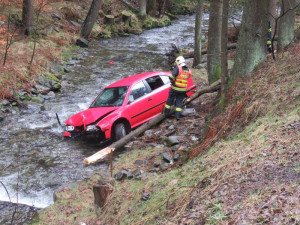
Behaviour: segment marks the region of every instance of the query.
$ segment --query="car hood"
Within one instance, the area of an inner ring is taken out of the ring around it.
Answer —
[[[64,122],[68,125],[78,126],[87,125],[95,122],[100,120],[120,107],[101,107],[99,108],[90,108],[86,110],[80,112],[72,116]]]

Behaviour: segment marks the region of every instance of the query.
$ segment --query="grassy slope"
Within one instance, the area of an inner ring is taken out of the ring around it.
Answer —
[[[77,224],[83,222],[90,224],[235,224],[273,223],[278,224],[295,224],[300,222],[300,162],[299,124],[300,109],[299,105],[300,87],[300,69],[298,60],[300,56],[300,44],[295,44],[286,51],[278,54],[276,61],[269,60],[261,65],[244,80],[238,82],[228,93],[226,108],[210,123],[209,128],[216,128],[212,147],[201,149],[200,154],[181,166],[177,165],[163,173],[153,173],[148,171],[148,176],[141,180],[125,180],[121,182],[117,182],[107,204],[99,218],[94,212],[92,188],[92,181],[99,179],[98,174],[89,181],[82,183],[76,188],[60,192],[60,197],[58,201],[40,214],[38,224]],[[124,153],[115,165],[115,171],[126,169],[132,170],[137,167],[133,162],[137,159],[147,159],[160,150],[147,145],[142,149],[133,147],[128,153]],[[146,191],[151,197],[146,201],[142,201],[141,198]],[[199,101],[205,102],[208,96],[202,96]],[[194,152],[200,150],[198,146],[190,151]],[[140,137],[139,141],[143,142],[144,137]],[[139,169],[147,170],[146,166]],[[195,76],[199,71],[194,71]]]

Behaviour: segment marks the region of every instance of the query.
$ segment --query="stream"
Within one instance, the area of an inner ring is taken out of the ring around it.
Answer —
[[[62,185],[87,178],[96,171],[106,170],[110,164],[106,161],[88,166],[83,163],[83,159],[101,149],[99,145],[86,143],[81,140],[65,140],[62,136],[62,129],[58,124],[55,113],[57,113],[62,123],[69,117],[75,113],[88,108],[90,103],[105,86],[126,76],[149,71],[165,71],[169,70],[165,53],[169,51],[172,43],[183,49],[193,50],[195,16],[183,16],[172,22],[171,26],[144,31],[141,35],[137,35],[101,40],[94,40],[87,49],[79,49],[75,54],[77,55],[65,66],[71,71],[64,75],[62,81],[63,86],[60,92],[56,93],[56,97],[45,101],[43,104],[29,104],[27,109],[15,110],[1,123],[0,132],[0,203],[10,201],[40,208],[46,207],[53,203],[53,191]],[[110,65],[111,60],[115,63]]]

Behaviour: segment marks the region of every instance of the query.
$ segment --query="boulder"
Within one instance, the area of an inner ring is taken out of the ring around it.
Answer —
[[[36,84],[35,87],[38,92],[38,93],[46,95],[47,94],[51,91],[50,87],[47,87],[42,85]]]
[[[4,21],[0,21],[0,26],[5,24],[5,22]]]
[[[162,156],[164,161],[168,162],[168,163],[172,162],[172,157],[167,153],[163,153]]]
[[[4,120],[6,116],[5,115],[1,110],[0,112],[0,122]]]
[[[146,160],[136,160],[134,164],[141,166],[147,165],[148,161]]]
[[[89,41],[84,38],[80,38],[76,40],[76,45],[82,47],[86,48],[87,47],[89,46]]]

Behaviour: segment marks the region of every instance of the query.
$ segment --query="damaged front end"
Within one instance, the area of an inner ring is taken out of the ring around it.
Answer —
[[[80,126],[76,126],[68,125],[65,126],[63,135],[64,137],[77,138],[83,138],[104,140],[105,139],[105,135],[103,131],[97,126],[93,124],[85,126],[84,125]]]

